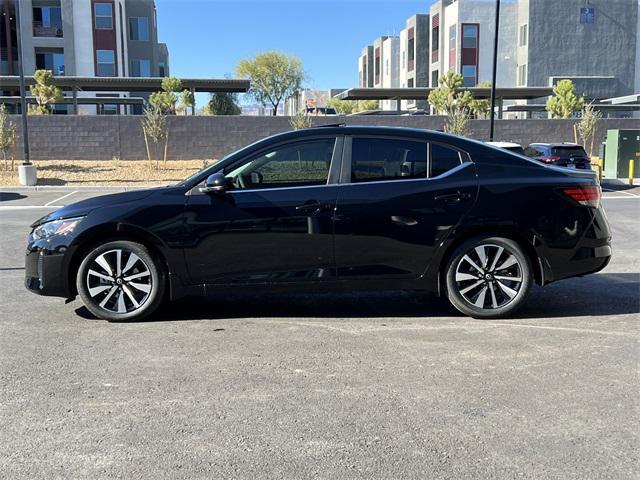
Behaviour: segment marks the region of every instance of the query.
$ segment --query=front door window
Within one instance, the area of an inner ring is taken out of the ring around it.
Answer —
[[[335,143],[334,137],[277,146],[262,153],[239,166],[235,167],[224,173],[235,189],[259,189],[323,185],[327,183],[328,176]]]

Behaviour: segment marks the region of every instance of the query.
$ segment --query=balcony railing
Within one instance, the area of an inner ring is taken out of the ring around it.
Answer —
[[[63,37],[63,30],[62,25],[45,25],[41,22],[33,21],[33,37]]]

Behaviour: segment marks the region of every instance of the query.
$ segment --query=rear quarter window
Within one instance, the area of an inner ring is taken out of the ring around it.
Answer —
[[[431,171],[430,176],[435,177],[439,176],[460,165],[462,162],[460,154],[457,150],[438,144],[431,144]]]

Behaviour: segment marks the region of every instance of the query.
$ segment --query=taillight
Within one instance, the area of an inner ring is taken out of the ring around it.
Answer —
[[[582,186],[582,187],[562,189],[563,193],[582,205],[597,208],[599,205],[601,197],[601,186]]]
[[[542,161],[546,163],[551,163],[560,159],[562,157],[558,156],[548,156],[550,157],[546,157],[542,158]]]

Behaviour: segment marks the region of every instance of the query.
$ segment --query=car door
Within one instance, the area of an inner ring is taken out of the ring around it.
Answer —
[[[345,139],[345,156],[335,215],[335,252],[338,277],[343,280],[353,279],[416,278],[424,273],[435,249],[471,208],[476,198],[478,185],[475,169],[467,154],[449,146],[413,138],[389,138],[354,136]]]
[[[225,194],[204,194],[193,188],[186,210],[186,226],[191,245],[185,249],[185,258],[193,283],[266,283],[328,280],[335,277],[332,216],[336,201],[337,189],[329,180],[331,168],[339,168],[343,144],[342,137],[317,136],[269,147],[225,168],[224,173],[229,183]]]

